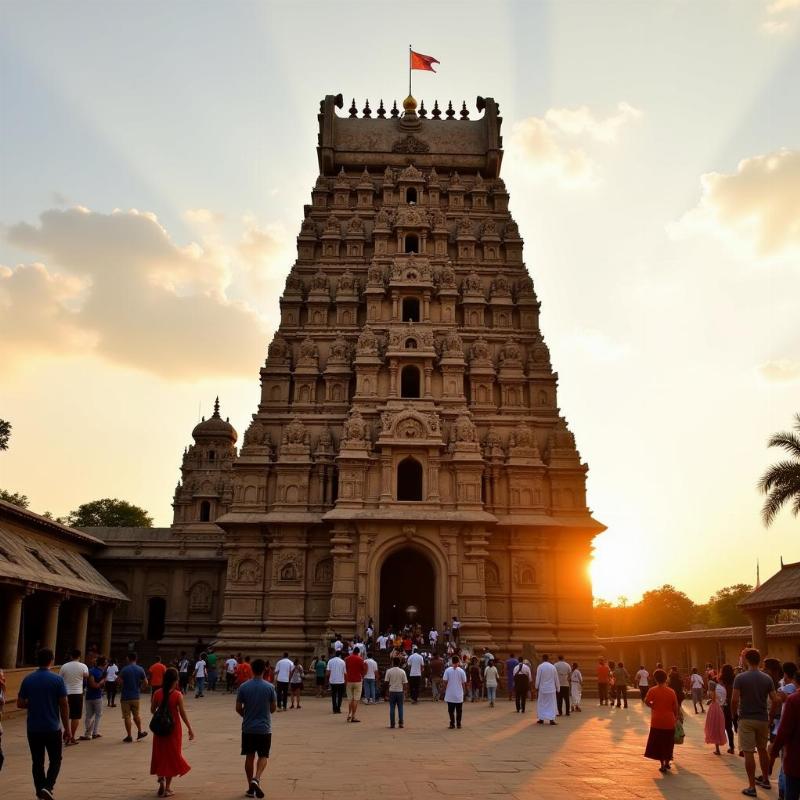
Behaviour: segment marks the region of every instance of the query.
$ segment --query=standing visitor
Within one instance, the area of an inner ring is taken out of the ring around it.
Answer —
[[[767,753],[767,745],[769,733],[768,712],[768,703],[776,699],[772,678],[759,670],[760,654],[758,650],[750,649],[744,654],[748,669],[734,678],[731,712],[734,717],[738,716],[739,751],[744,752],[745,766],[749,784],[741,793],[751,797],[757,796],[756,784],[765,789],[772,788],[769,779],[769,761]],[[756,778],[755,752],[758,752],[762,774]]]
[[[403,709],[405,692],[405,688],[408,683],[408,679],[405,671],[400,667],[400,657],[395,657],[392,661],[392,665],[386,672],[384,677],[388,685],[389,713],[389,727],[393,729],[395,726],[395,715],[397,712],[397,721],[400,728],[404,727]]]
[[[351,653],[344,661],[346,677],[346,693],[348,700],[348,714],[347,721],[355,723],[360,722],[356,717],[356,713],[363,688],[363,679],[366,672],[366,665],[364,660],[361,656],[358,651]]]
[[[291,694],[291,703],[290,707],[300,709],[301,707],[301,695],[303,686],[304,674],[304,669],[299,659],[294,664],[289,677],[289,683]]]
[[[85,716],[85,727],[84,734],[79,738],[83,740],[90,740],[101,738],[99,731],[103,708],[103,692],[106,682],[106,659],[102,656],[98,656],[93,667],[89,670],[85,702],[86,707]]]
[[[430,649],[432,653],[437,653],[438,630],[432,625],[429,631],[428,638]]]
[[[133,652],[128,652],[128,664],[120,670],[117,681],[121,684],[121,699],[120,706],[126,732],[126,737],[122,740],[126,743],[132,743],[132,719],[137,729],[137,741],[147,736],[147,732],[143,730],[140,714],[140,692],[147,687],[147,678],[144,670],[137,662],[137,654]]]
[[[337,651],[334,651],[334,656],[327,662],[326,669],[326,678],[331,691],[332,711],[335,714],[340,714],[342,701],[345,693],[345,687],[346,669],[344,660],[341,658]]]
[[[469,683],[469,694],[471,702],[475,702],[477,698],[480,701],[482,684],[481,667],[477,656],[473,656],[469,663],[468,669]]]
[[[16,707],[27,710],[27,736],[32,762],[32,773],[36,796],[42,800],[53,800],[53,791],[60,769],[62,758],[62,738],[65,743],[69,740],[69,709],[66,684],[62,677],[50,671],[53,661],[53,650],[43,649],[37,652],[37,670],[24,678],[18,691]],[[45,774],[45,752],[48,759],[48,768]]]
[[[315,681],[317,689],[317,697],[323,697],[325,685],[325,676],[327,663],[322,656],[317,656],[312,664],[312,668],[315,674]]]
[[[570,697],[573,711],[582,712],[580,705],[582,697],[582,690],[583,680],[582,673],[580,672],[578,663],[574,662],[571,666],[570,681]]]
[[[378,664],[369,652],[365,661],[366,667],[366,671],[363,682],[365,699],[366,704],[375,704],[377,701],[377,682],[379,675]]]
[[[542,661],[537,668],[535,680],[535,685],[537,704],[537,724],[543,724],[546,719],[551,725],[556,725],[555,719],[557,712],[557,698],[560,686],[559,677],[554,665],[550,663],[548,654],[543,654]]]
[[[678,720],[682,721],[683,716],[674,690],[666,685],[667,676],[664,670],[657,669],[654,674],[655,686],[650,688],[645,698],[645,704],[651,708],[651,718],[649,734],[644,755],[648,758],[660,761],[659,771],[663,773],[670,769],[670,763],[673,759],[675,738],[675,730]]]
[[[430,662],[430,674],[432,693],[432,698],[434,702],[438,702],[441,698],[441,684],[442,678],[445,668],[445,663],[443,658],[436,652]]]
[[[705,743],[715,745],[715,755],[721,755],[720,745],[724,745],[727,740],[725,728],[725,717],[722,709],[725,702],[725,687],[712,680],[709,682],[708,695],[709,703],[707,716],[705,721],[704,732]]]
[[[194,667],[195,691],[195,698],[204,697],[204,692],[205,682],[207,675],[206,653],[201,653]]]
[[[282,658],[275,664],[275,673],[278,711],[285,711],[287,707],[287,701],[290,677],[294,664],[288,656],[288,652],[284,652]]]
[[[377,641],[379,652],[383,654],[387,651],[388,639],[387,635],[384,633],[382,633],[378,636]]]
[[[407,663],[409,670],[409,683],[411,700],[412,704],[417,704],[419,697],[422,679],[422,672],[424,664],[424,659],[415,647],[408,658]]]
[[[235,686],[236,674],[236,670],[238,663],[233,654],[231,654],[225,663],[226,693],[232,693]]]
[[[152,746],[150,774],[157,776],[159,798],[174,795],[171,784],[174,777],[185,775],[191,768],[182,755],[182,734],[181,719],[186,726],[190,741],[194,739],[194,733],[185,711],[183,695],[178,686],[179,676],[176,668],[168,668],[163,675],[161,686],[153,692],[151,699],[151,714],[155,715],[160,708],[162,714],[166,711],[173,722],[167,735],[154,731]]]
[[[190,662],[185,651],[183,651],[178,661],[179,685],[181,692],[185,695],[188,691],[190,676]]]
[[[516,667],[519,662],[516,658],[514,653],[510,653],[508,658],[505,662],[505,670],[508,694],[508,699],[509,703],[513,699],[514,693],[514,672]]]
[[[562,705],[566,716],[570,716],[570,682],[571,668],[569,664],[564,660],[564,656],[559,654],[558,659],[554,666],[558,675],[559,684],[557,704],[558,708],[558,716],[562,716]]]
[[[734,754],[734,730],[733,719],[731,711],[731,705],[733,690],[733,685],[735,674],[732,665],[728,664],[724,664],[720,671],[720,685],[724,687],[726,694],[726,701],[723,706],[723,711],[725,722],[725,727],[729,745],[727,753]]]
[[[628,700],[627,691],[630,680],[629,674],[624,666],[623,662],[620,661],[616,666],[613,672],[617,708],[624,707],[626,710],[628,707]],[[624,706],[621,706],[621,702],[624,702]]]
[[[460,644],[460,636],[461,622],[457,616],[453,616],[451,626],[452,634],[452,638],[454,643],[457,648]]]
[[[772,720],[770,741],[776,737],[782,715],[783,706],[790,695],[794,694],[797,690],[797,665],[793,662],[785,662],[782,666],[783,675],[777,693],[777,700],[770,709],[770,716]],[[785,794],[786,788],[785,772],[783,768],[783,756],[781,762],[781,767],[778,778],[779,790],[779,800]]]
[[[241,753],[245,758],[245,770],[248,786],[245,796],[250,797],[264,798],[265,794],[260,783],[262,775],[267,766],[271,745],[271,714],[277,710],[277,694],[272,684],[262,679],[266,663],[261,659],[255,659],[252,664],[252,676],[237,689],[236,711],[242,718],[242,740]]]
[[[236,678],[237,688],[245,682],[253,677],[253,673],[250,662],[250,656],[246,654],[243,660],[237,659],[238,663],[237,665]]]
[[[635,676],[635,682],[639,689],[642,702],[643,703],[649,689],[649,673],[643,664],[641,665]]]
[[[782,772],[784,784],[784,800],[800,800],[800,692],[796,691],[787,698],[783,705],[781,719],[775,739],[770,747],[769,766],[771,772],[778,755],[782,756]]]
[[[451,666],[446,669],[443,676],[443,681],[445,693],[444,697],[448,707],[449,723],[449,729],[462,728],[462,717],[464,697],[464,691],[467,681],[466,673],[459,665],[459,659],[458,655],[452,655]]]
[[[167,667],[162,661],[160,655],[157,655],[154,662],[148,670],[148,677],[152,693],[154,694],[156,690],[162,687],[164,677]]]
[[[669,688],[672,688],[676,695],[680,707],[682,703],[685,697],[683,682],[677,666],[671,666],[668,681]]]
[[[70,653],[71,659],[61,666],[59,673],[67,688],[67,697],[69,709],[69,737],[64,739],[67,746],[77,744],[76,733],[83,715],[83,704],[84,682],[89,673],[87,665],[80,661],[81,651],[74,648]]]
[[[697,668],[692,668],[690,678],[690,685],[692,701],[695,714],[701,713],[705,713],[703,705],[703,700],[705,689],[705,683],[703,677],[698,672]],[[698,704],[701,710],[698,713]]]
[[[493,657],[489,662],[484,671],[484,683],[490,707],[494,707],[499,679],[499,672],[495,664],[495,660]]]
[[[216,691],[216,687],[218,676],[218,672],[217,668],[218,662],[218,656],[210,645],[206,656],[207,674],[207,678],[209,689],[212,692]]]
[[[113,658],[109,658],[106,670],[105,681],[105,687],[108,707],[116,707],[117,681],[119,670],[118,666]]]
[[[520,660],[515,668],[512,678],[514,687],[516,710],[519,713],[525,713],[527,700],[530,690],[530,686],[532,678],[530,667],[525,663]]]
[[[599,696],[599,706],[608,706],[610,677],[610,669],[604,658],[600,658],[596,672]]]

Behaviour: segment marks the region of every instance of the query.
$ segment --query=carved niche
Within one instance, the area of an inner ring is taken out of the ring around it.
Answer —
[[[211,611],[212,607],[212,599],[213,593],[212,588],[206,581],[199,581],[192,586],[189,591],[189,610],[192,612],[207,613]]]
[[[303,562],[300,554],[294,551],[279,551],[274,558],[274,575],[276,580],[281,583],[296,583],[301,580],[303,573]]]
[[[332,558],[325,558],[317,563],[314,572],[314,583],[320,585],[330,585],[333,580],[333,563]]]

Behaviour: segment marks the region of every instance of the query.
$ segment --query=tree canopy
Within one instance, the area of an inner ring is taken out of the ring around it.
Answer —
[[[25,509],[29,508],[29,500],[27,496],[20,493],[13,493],[3,489],[0,489],[0,499],[7,502]]]
[[[770,466],[760,479],[758,487],[766,497],[762,510],[762,518],[765,526],[769,526],[784,505],[789,505],[794,516],[800,515],[800,414],[795,414],[794,432],[780,432],[770,438],[767,446],[781,448],[790,456],[789,460],[781,461]]]
[[[83,504],[69,514],[66,519],[67,524],[73,527],[152,527],[153,520],[149,515],[147,511],[135,505],[123,500],[108,498],[98,500]]]
[[[752,592],[753,587],[748,584],[737,584],[718,590],[710,599],[708,605],[708,624],[712,627],[728,627],[741,626],[750,624],[748,617],[737,607],[737,603]]]
[[[8,449],[8,445],[11,433],[12,426],[10,422],[0,419],[0,451]]]

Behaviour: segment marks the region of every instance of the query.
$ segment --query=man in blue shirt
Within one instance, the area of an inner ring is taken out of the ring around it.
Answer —
[[[88,682],[86,693],[85,732],[79,739],[84,740],[102,738],[99,732],[100,722],[103,711],[103,691],[106,680],[106,659],[102,656],[98,656],[93,667],[89,669]]]
[[[50,671],[54,658],[52,650],[42,649],[37,654],[38,670],[23,679],[17,696],[17,708],[27,709],[27,736],[31,754],[33,779],[37,798],[44,800],[53,800],[53,789],[60,770],[62,755],[62,741],[70,740],[69,721],[69,711],[66,685],[62,677]],[[48,768],[46,774],[44,767],[46,751],[48,759]]]
[[[276,712],[277,704],[277,694],[272,684],[262,679],[266,663],[261,659],[255,659],[251,665],[254,677],[241,685],[237,691],[236,711],[242,718],[242,748],[241,753],[245,758],[245,770],[248,783],[247,797],[263,798],[265,795],[260,785],[260,778],[267,765],[271,744],[271,714]],[[254,765],[256,753],[258,757],[258,763]]]
[[[137,740],[147,737],[147,732],[143,728],[139,711],[141,689],[146,688],[148,684],[144,669],[137,664],[137,656],[136,652],[129,652],[128,657],[128,663],[120,672],[116,680],[121,686],[121,698],[120,705],[126,731],[126,736],[122,741],[128,743],[132,742],[132,732],[131,717],[137,728]]]

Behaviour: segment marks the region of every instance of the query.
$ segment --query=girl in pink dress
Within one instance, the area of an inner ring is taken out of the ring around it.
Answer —
[[[715,745],[715,754],[720,756],[720,745],[726,744],[727,740],[723,707],[727,700],[725,687],[713,681],[709,681],[708,699],[711,700],[705,722],[705,743]]]

